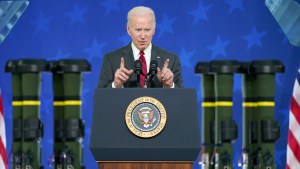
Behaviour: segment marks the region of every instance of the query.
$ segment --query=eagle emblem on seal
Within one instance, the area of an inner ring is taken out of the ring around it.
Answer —
[[[141,120],[141,125],[145,128],[147,128],[151,126],[152,126],[152,125],[156,120],[156,119],[153,115],[154,111],[150,108],[148,107],[144,107],[142,108],[138,111],[138,115],[140,122]]]

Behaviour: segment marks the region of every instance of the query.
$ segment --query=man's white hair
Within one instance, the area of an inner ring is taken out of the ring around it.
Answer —
[[[156,20],[154,12],[151,8],[143,6],[137,6],[139,7],[135,7],[131,9],[128,13],[127,18],[127,26],[129,26],[131,22],[131,17],[134,15],[138,16],[142,16],[151,15],[152,16],[154,25],[152,26],[155,26],[156,22]]]

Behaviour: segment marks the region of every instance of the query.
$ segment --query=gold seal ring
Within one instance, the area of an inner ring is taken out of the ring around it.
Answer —
[[[135,135],[139,137],[146,138],[150,138],[155,136],[161,132],[165,126],[166,124],[167,116],[166,111],[162,103],[153,97],[144,96],[142,97],[137,98],[131,102],[127,108],[125,115],[125,118],[126,124],[129,130]]]

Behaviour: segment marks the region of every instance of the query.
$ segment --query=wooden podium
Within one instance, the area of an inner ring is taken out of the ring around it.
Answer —
[[[199,153],[200,149],[200,136],[196,93],[195,89],[129,89],[96,89],[94,97],[94,108],[92,122],[92,126],[89,146],[94,157],[98,164],[99,168],[104,169],[192,169],[193,164]],[[130,131],[126,124],[125,118],[125,114],[128,107],[134,100],[143,97],[151,97],[157,99],[165,108],[167,116],[166,124],[161,132],[154,137],[146,138],[142,138],[135,135]]]

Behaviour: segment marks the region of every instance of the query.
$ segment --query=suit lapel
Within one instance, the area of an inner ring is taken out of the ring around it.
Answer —
[[[134,59],[133,52],[131,48],[131,43],[125,47],[122,53],[124,60],[125,66],[129,71],[129,69],[133,69],[134,67]]]
[[[158,66],[161,70],[163,66],[163,64],[164,56],[161,56],[159,51],[157,47],[153,45],[152,44],[151,56],[151,60],[156,60],[158,64]],[[158,79],[157,80],[157,76],[155,76],[151,83],[152,84],[148,87],[156,88],[154,87],[162,87],[162,86]]]
[[[161,68],[162,68],[163,64],[162,61],[163,63],[163,56],[160,56],[160,55],[159,51],[158,51],[156,46],[152,45],[151,56],[151,60],[156,60],[158,64],[158,67]]]

